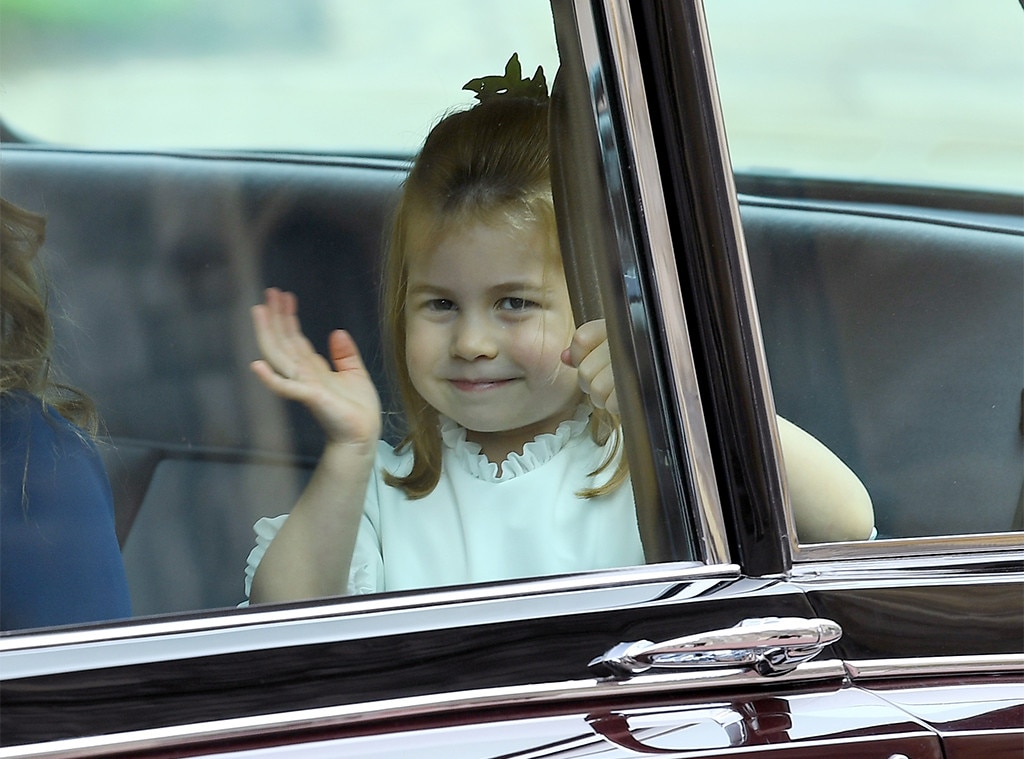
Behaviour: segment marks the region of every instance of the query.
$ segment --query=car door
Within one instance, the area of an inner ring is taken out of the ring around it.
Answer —
[[[1022,74],[1008,37],[1024,23],[1018,8],[990,8],[983,14],[963,3],[927,9],[919,46],[903,38],[912,3],[861,13],[791,3],[765,8],[708,6],[708,29],[719,67],[724,118],[735,163],[757,160],[762,168],[738,170],[743,226],[774,398],[778,412],[817,431],[857,469],[873,496],[879,540],[849,548],[794,542],[793,578],[806,589],[817,613],[844,626],[841,654],[855,684],[890,699],[941,731],[947,756],[1019,751],[1021,726],[1020,708],[1000,699],[1019,683],[1022,637],[1012,618],[1021,613],[1019,545],[1022,444],[1018,388],[1022,383],[1022,258],[1019,141],[1004,141],[1000,131],[1021,120],[1024,103],[1010,95]],[[1007,108],[995,118],[939,116],[938,110],[971,95],[964,63],[945,51],[983,46],[1002,37],[1006,43],[988,48],[989,61],[1007,60],[1002,102]],[[914,67],[923,60],[942,61],[962,84],[933,97],[928,81],[916,80],[913,89],[921,95],[891,109],[879,105],[889,87],[912,86]],[[782,141],[808,139],[808,122],[834,142],[827,151],[813,143],[788,154],[789,165],[819,161],[818,178],[802,180],[771,170]],[[786,44],[744,51],[741,29],[752,17],[762,19]],[[964,722],[948,721],[923,706],[947,686],[949,702],[963,705]],[[775,235],[775,223],[802,225],[812,239]],[[946,150],[976,140],[971,159],[952,163]],[[822,61],[820,80],[801,74],[815,58]],[[826,171],[864,178],[832,184]],[[755,77],[748,72],[755,59],[772,75]],[[781,117],[798,126],[773,134]],[[834,168],[855,154],[864,164]],[[931,683],[914,685],[916,667]],[[845,51],[841,57],[823,55],[826,48]],[[954,301],[965,310],[948,313]],[[855,81],[855,93],[841,87]]]
[[[638,513],[649,565],[566,576],[236,610],[198,609],[112,624],[11,634],[2,637],[0,755],[271,755],[303,750],[309,755],[395,755],[400,751],[449,756],[691,755],[932,756],[975,750],[980,740],[1007,751],[1020,742],[1021,604],[1019,534],[905,536],[850,544],[800,544],[788,507],[774,414],[782,365],[762,350],[763,307],[769,298],[746,240],[776,232],[785,249],[809,237],[843,233],[853,220],[877,217],[879,200],[861,188],[863,209],[813,198],[814,207],[766,192],[738,203],[735,184],[764,187],[768,179],[733,177],[713,67],[714,31],[698,2],[566,2],[551,4],[569,112],[565,140],[577,153],[577,172],[566,172],[566,195],[581,198],[569,235],[593,234],[594,271],[626,397],[624,412]],[[53,156],[54,150],[21,146],[6,160],[4,192],[44,193],[43,171],[84,170],[89,182],[125,157],[102,152]],[[294,161],[283,174],[249,153],[202,170],[233,171],[309,186],[339,180]],[[953,224],[980,252],[1011,247],[1021,237],[996,201],[984,224]],[[905,240],[902,225],[934,223],[906,195],[897,214],[884,202],[885,235],[867,223],[853,231],[891,251]],[[651,670],[634,672],[616,645],[676,641]],[[127,157],[166,180],[191,164],[146,154]],[[722,636],[734,641],[724,662],[686,656]],[[370,182],[392,187],[398,170],[391,166]],[[782,640],[796,635],[809,658],[805,660]],[[834,621],[844,632],[836,642],[823,632]],[[977,213],[952,204],[949,215]],[[779,639],[774,618],[788,620]],[[982,205],[987,195],[961,194]]]

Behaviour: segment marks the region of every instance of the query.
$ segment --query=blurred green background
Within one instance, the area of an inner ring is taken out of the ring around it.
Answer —
[[[459,88],[470,78],[500,71],[511,51],[518,51],[528,74],[540,63],[552,78],[558,63],[547,0],[133,0],[0,0],[0,113],[9,128],[28,139],[104,149],[245,148],[404,155],[414,152],[431,124],[448,109],[471,101]],[[1017,0],[705,0],[733,163],[736,169],[1024,191],[1024,12]]]

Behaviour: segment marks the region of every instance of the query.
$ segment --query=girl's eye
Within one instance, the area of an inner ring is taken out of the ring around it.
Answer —
[[[534,302],[521,297],[506,297],[498,300],[498,306],[499,310],[514,311],[522,311],[537,306]]]
[[[430,299],[425,304],[426,310],[441,312],[454,310],[456,307],[453,301],[445,299]]]

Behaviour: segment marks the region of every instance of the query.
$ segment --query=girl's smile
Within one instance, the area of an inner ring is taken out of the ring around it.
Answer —
[[[575,370],[562,363],[561,352],[572,340],[574,325],[564,272],[552,236],[540,222],[526,221],[516,224],[503,219],[493,223],[471,222],[453,228],[434,248],[410,257],[406,313],[407,365],[415,389],[432,407],[467,428],[467,438],[479,444],[490,459],[499,462],[538,434],[553,431],[561,421],[571,417],[581,397]]]
[[[504,387],[516,380],[511,379],[481,380],[454,379],[449,381],[459,390],[467,392],[480,392]]]

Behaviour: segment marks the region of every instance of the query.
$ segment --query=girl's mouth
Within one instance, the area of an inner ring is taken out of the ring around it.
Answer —
[[[478,380],[454,379],[449,381],[456,389],[465,392],[483,392],[502,387],[512,382],[512,379],[498,379]]]

